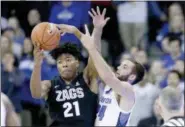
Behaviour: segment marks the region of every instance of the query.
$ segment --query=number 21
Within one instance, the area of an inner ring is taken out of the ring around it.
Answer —
[[[70,102],[67,102],[63,104],[63,108],[65,108],[65,111],[64,111],[64,117],[73,117],[74,115],[73,113],[70,113],[70,111],[71,111],[72,107],[74,105],[75,108],[75,114],[76,114],[76,116],[79,116],[80,115],[80,111],[79,111],[79,104],[78,104],[78,101],[76,101],[71,104]],[[72,105],[72,104],[74,104]]]

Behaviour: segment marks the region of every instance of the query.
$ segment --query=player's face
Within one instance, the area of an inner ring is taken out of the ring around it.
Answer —
[[[168,77],[167,81],[169,86],[176,87],[179,85],[180,81],[180,80],[177,74],[175,73],[170,73],[168,76]]]
[[[57,67],[62,77],[63,78],[67,80],[70,80],[75,77],[79,66],[79,62],[75,57],[70,54],[62,54],[57,60]]]
[[[127,81],[129,77],[132,73],[132,71],[135,65],[134,64],[134,63],[128,60],[123,60],[120,65],[121,66],[118,66],[116,74],[117,78],[123,81]]]

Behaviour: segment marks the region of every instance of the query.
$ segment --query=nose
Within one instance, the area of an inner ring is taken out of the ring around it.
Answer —
[[[68,62],[64,61],[62,66],[63,68],[67,67],[67,63]]]

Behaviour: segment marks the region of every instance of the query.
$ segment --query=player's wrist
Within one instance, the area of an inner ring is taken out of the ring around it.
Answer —
[[[36,68],[40,68],[42,64],[42,62],[34,62],[34,67]]]

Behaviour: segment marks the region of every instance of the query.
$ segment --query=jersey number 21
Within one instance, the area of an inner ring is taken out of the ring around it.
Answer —
[[[76,101],[72,103],[68,102],[67,102],[63,104],[63,108],[65,109],[64,113],[64,117],[73,117],[74,115],[74,113],[69,112],[71,111],[74,106],[75,109],[75,115],[78,116],[80,115],[79,105],[78,101]]]

